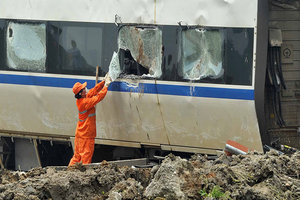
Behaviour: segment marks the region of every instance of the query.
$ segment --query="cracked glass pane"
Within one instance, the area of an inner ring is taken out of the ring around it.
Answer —
[[[13,69],[20,70],[44,72],[45,71],[46,53],[46,27],[44,23],[40,24],[29,24],[21,23],[9,22],[7,28],[6,40],[7,52],[7,63],[8,67]]]
[[[182,31],[182,49],[181,53],[182,58],[181,67],[183,71],[183,75],[184,79],[195,80],[199,80],[203,78],[208,77],[215,79],[221,77],[224,73],[222,57],[224,39],[220,31],[218,30],[189,29]]]
[[[122,49],[129,52],[124,52],[131,55],[127,57],[125,55],[124,62],[129,63],[134,61],[129,61],[131,57],[140,65],[147,69],[145,73],[141,76],[148,77],[160,77],[162,73],[161,69],[162,57],[162,31],[158,28],[151,28],[147,27],[145,28],[141,28],[130,26],[125,26],[120,29],[119,33],[118,42],[119,49]]]
[[[119,59],[118,53],[114,52],[109,66],[109,75],[112,79],[112,81],[115,81],[118,77],[121,72],[120,68]]]

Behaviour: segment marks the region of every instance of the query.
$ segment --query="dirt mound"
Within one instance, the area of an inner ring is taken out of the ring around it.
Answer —
[[[203,156],[199,155],[195,155],[189,160],[183,159],[171,154],[167,156],[161,165],[150,168],[140,168],[120,167],[115,164],[110,164],[104,161],[101,166],[91,167],[85,166],[79,163],[71,167],[61,170],[57,170],[53,167],[41,168],[35,168],[26,173],[1,170],[0,175],[0,199],[103,199],[216,199],[300,199],[300,181],[299,177],[300,167],[300,153],[296,153],[290,156],[284,155],[278,155],[276,151],[271,151],[265,154],[259,154],[256,152],[250,154],[228,157],[224,154],[214,161],[208,160]]]

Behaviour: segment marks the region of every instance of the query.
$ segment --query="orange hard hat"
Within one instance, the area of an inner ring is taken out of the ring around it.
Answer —
[[[81,90],[87,86],[87,82],[85,82],[82,84],[78,82],[76,82],[73,87],[73,92],[74,94],[78,94]]]

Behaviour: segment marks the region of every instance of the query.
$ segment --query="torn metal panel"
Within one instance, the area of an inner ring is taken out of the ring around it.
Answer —
[[[149,70],[149,74],[143,74],[143,76],[159,78],[162,74],[161,68],[162,58],[162,31],[158,28],[141,28],[130,26],[124,26],[119,30],[118,45],[120,49],[129,50],[134,60],[144,67]]]
[[[221,77],[224,73],[222,57],[223,46],[224,40],[222,34],[219,30],[213,30],[193,29],[190,29],[182,31],[182,41],[181,58],[182,56],[181,68],[183,72],[183,78],[191,80],[199,80],[202,78],[209,77],[215,79]]]
[[[7,28],[6,40],[7,44],[7,64],[9,68],[32,71],[37,71],[41,72],[45,71],[46,55],[46,28],[45,24],[24,24],[12,22],[9,22]]]

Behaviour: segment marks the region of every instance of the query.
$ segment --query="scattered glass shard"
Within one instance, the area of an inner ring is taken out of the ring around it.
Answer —
[[[118,53],[114,52],[109,66],[109,75],[112,79],[112,81],[115,81],[117,79],[121,72],[120,66]]]

